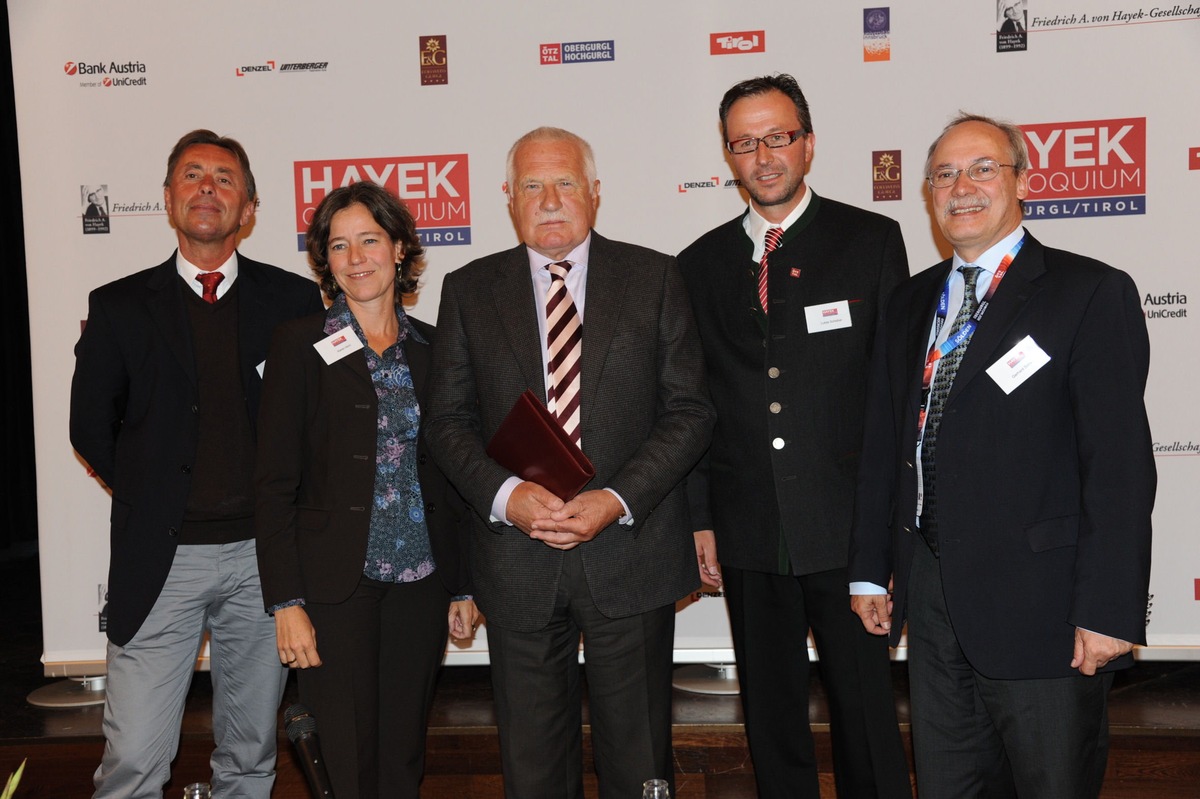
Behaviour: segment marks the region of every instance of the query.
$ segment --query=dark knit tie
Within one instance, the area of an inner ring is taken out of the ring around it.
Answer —
[[[924,488],[920,530],[928,545],[936,553],[938,549],[937,503],[936,494],[936,446],[942,413],[960,364],[970,339],[968,338],[939,360],[929,395],[921,453],[921,463]],[[959,270],[963,273],[965,284],[963,301],[947,338],[952,338],[975,313],[979,305],[976,288],[980,267],[964,264]]]

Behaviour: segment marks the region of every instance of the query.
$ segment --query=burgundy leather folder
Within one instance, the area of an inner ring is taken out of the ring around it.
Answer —
[[[486,449],[488,456],[524,480],[539,484],[566,502],[570,500],[595,476],[594,467],[588,458],[569,437],[554,417],[528,388],[520,396],[497,430]]]

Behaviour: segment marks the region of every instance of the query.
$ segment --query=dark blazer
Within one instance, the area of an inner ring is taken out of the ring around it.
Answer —
[[[196,451],[198,431],[196,412],[198,395],[193,348],[182,283],[173,256],[162,264],[100,287],[90,294],[87,324],[75,348],[76,366],[71,389],[70,436],[73,447],[112,491],[111,540],[108,591],[108,637],[122,647],[135,635],[157,599],[171,566],[191,484],[191,466]],[[262,386],[257,367],[265,358],[271,333],[278,323],[322,308],[319,290],[310,279],[238,255],[238,345],[246,411],[253,430]]]
[[[1156,474],[1143,395],[1149,364],[1148,336],[1135,285],[1128,275],[1092,259],[1045,247],[1029,234],[967,348],[943,412],[937,446],[939,547],[945,599],[963,652],[974,668],[992,679],[1068,677],[1076,626],[1144,645]],[[948,260],[906,281],[893,294],[876,344],[850,562],[850,579],[885,585],[894,572],[893,644],[901,631],[913,548],[924,545],[914,531],[917,484],[915,462],[921,374],[937,299],[951,266]],[[1050,356],[1050,361],[1007,395],[984,371],[1028,335]],[[1128,655],[1105,667],[1109,670],[1130,664]]]
[[[324,312],[280,325],[273,339],[264,380],[264,395],[259,420],[259,442],[256,475],[256,523],[259,565],[266,607],[299,598],[328,604],[342,602],[354,591],[363,573],[375,488],[378,401],[362,349],[327,365],[312,344],[326,338]],[[437,575],[451,594],[469,593],[463,524],[467,508],[428,453],[423,434],[418,440],[418,474]],[[427,407],[431,347],[410,336],[404,346],[419,404]],[[421,336],[432,343],[435,328],[409,316]]]
[[[758,264],[752,260],[753,244],[743,229],[744,214],[707,233],[680,254],[680,265],[701,330],[711,394],[719,415],[710,451],[687,481],[695,529],[715,529],[721,564],[759,572],[781,573],[780,536],[783,532],[791,574],[807,574],[845,567],[862,430],[869,356],[878,318],[888,293],[909,274],[900,225],[886,217],[814,195],[808,209],[787,231],[779,248],[771,255],[769,318],[760,313],[757,291]],[[848,300],[851,327],[809,334],[804,307]],[[771,446],[774,439],[782,439],[782,449]]]
[[[674,258],[591,234],[582,350],[581,429],[583,449],[595,465],[596,477],[584,490],[611,487],[626,501],[636,522],[631,526],[612,525],[580,548],[589,588],[598,610],[613,619],[672,604],[699,584],[682,480],[707,445],[714,415],[706,393],[700,343]],[[480,259],[446,276],[443,285],[430,412],[426,418],[426,433],[435,456],[474,509],[471,565],[479,604],[491,623],[522,632],[544,628],[551,617],[563,553],[528,537],[517,529],[488,522],[492,500],[510,473],[485,455],[485,446],[522,391],[529,388],[544,401],[544,378],[534,295],[526,248],[521,246]]]

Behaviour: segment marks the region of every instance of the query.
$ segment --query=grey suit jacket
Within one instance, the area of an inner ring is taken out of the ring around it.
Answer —
[[[714,417],[706,391],[700,342],[674,258],[647,249],[611,241],[593,233],[589,257],[582,357],[581,417],[583,449],[596,467],[596,478],[583,490],[610,487],[625,500],[635,521],[631,527],[613,524],[580,548],[586,576],[596,608],[611,618],[627,616],[672,603],[699,585],[682,479],[707,447]],[[477,600],[490,623],[521,631],[537,630],[549,622],[564,554],[528,537],[516,528],[488,522],[492,500],[510,473],[485,454],[486,444],[523,390],[530,389],[544,401],[544,378],[536,308],[526,248],[522,246],[483,258],[448,275],[444,282],[435,347],[431,400],[424,431],[436,459],[475,511],[471,560]]]

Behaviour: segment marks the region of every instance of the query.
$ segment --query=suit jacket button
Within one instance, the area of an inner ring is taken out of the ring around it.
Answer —
[[[185,464],[180,467],[182,473],[187,474],[191,474],[191,466]]]
[[[431,514],[435,512],[437,508],[436,503],[430,502],[425,505],[425,510],[427,514]]]
[[[418,465],[425,465],[428,461],[428,456],[423,453],[418,455]]]
[[[777,450],[782,450],[785,446],[785,440],[782,438],[774,438],[772,441],[772,447]]]
[[[776,367],[770,367],[767,372],[768,376],[773,379],[778,378],[781,373],[780,369]]]
[[[169,527],[167,531],[170,537],[178,537],[178,530],[173,527]]]
[[[781,403],[777,402],[773,402],[769,404],[769,409],[772,414],[777,414],[781,412],[782,407]]]
[[[197,414],[198,412],[198,407],[196,404],[192,404],[190,409],[193,414]]]

